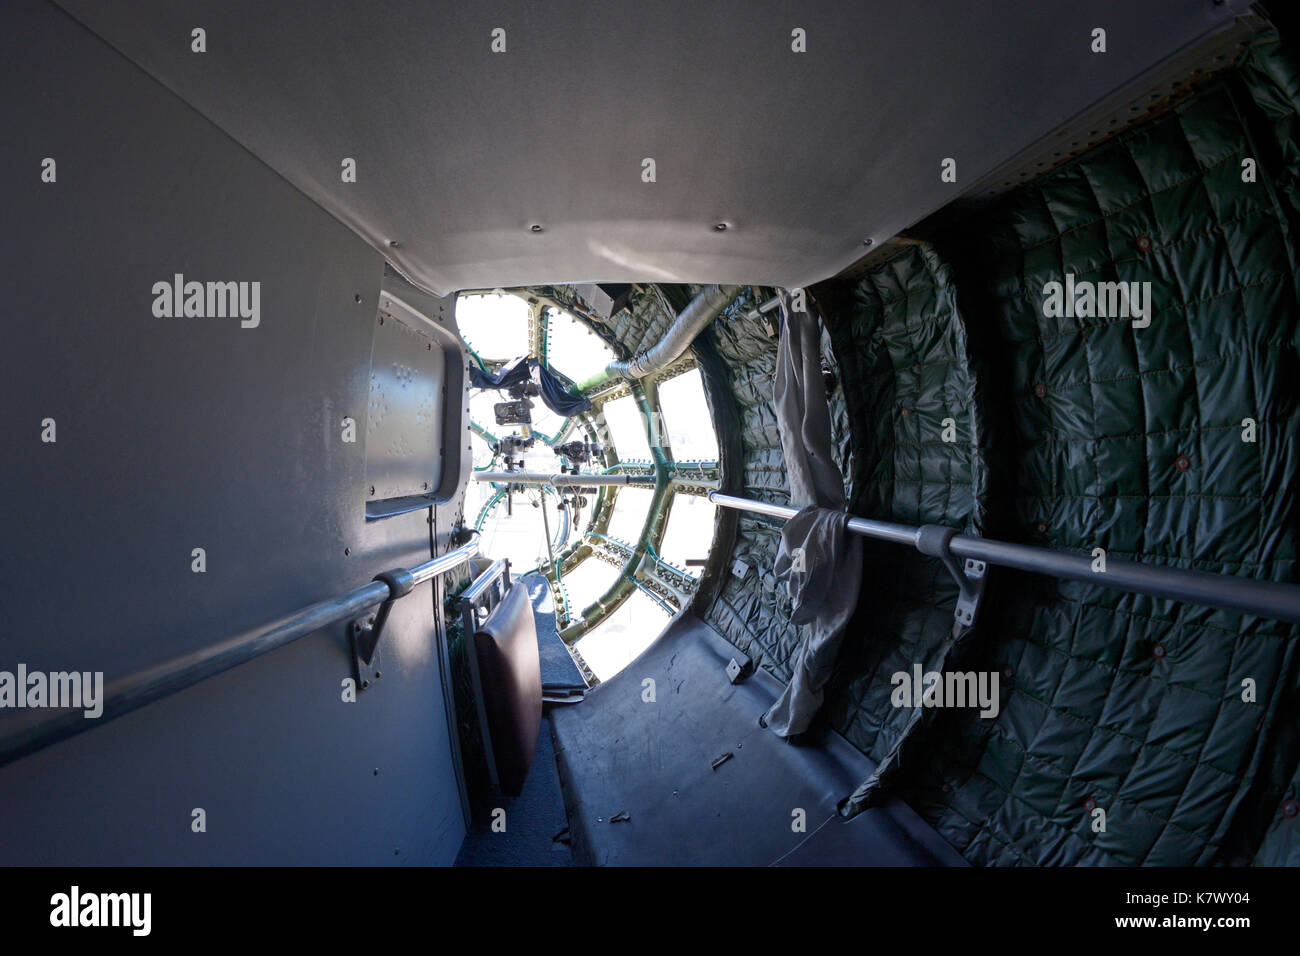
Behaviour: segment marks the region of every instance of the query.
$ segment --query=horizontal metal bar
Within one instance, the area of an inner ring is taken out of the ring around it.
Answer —
[[[0,720],[0,767],[71,736],[91,729],[288,644],[337,621],[353,618],[389,599],[390,587],[382,581],[373,581],[338,596],[320,601],[269,623],[116,680],[104,689],[101,716],[87,719],[82,709],[30,710]],[[418,585],[463,564],[479,552],[478,534],[469,543],[410,569]]]
[[[742,318],[749,320],[755,319],[771,311],[779,305],[780,301],[779,296],[774,296],[756,308],[752,308],[743,314]]]
[[[915,546],[918,539],[919,529],[911,526],[856,517],[849,519],[848,527],[856,533],[864,536]],[[720,506],[785,519],[789,519],[799,512],[798,508],[713,492],[708,495],[709,500]]]
[[[1138,563],[1116,558],[1105,560],[1105,571],[1093,571],[1093,556],[958,534],[950,542],[952,554],[959,558],[979,560],[993,565],[1073,580],[1189,603],[1237,611],[1272,619],[1300,622],[1300,586],[1291,584]],[[848,523],[849,529],[863,536],[917,546],[920,528],[854,517]],[[721,506],[787,519],[797,514],[797,508],[715,493],[708,498]]]
[[[509,564],[508,559],[498,559],[486,570],[476,577],[470,585],[461,593],[459,600],[463,603],[477,604],[483,596],[507,571]]]
[[[479,533],[474,531],[472,539],[464,545],[452,550],[421,564],[414,566],[410,570],[417,586],[463,565],[479,553]]]
[[[596,475],[575,475],[564,473],[554,474],[492,471],[475,473],[472,479],[482,482],[546,485],[561,487],[624,485],[642,483],[654,483],[655,475],[610,474]]]
[[[1092,570],[1094,560],[1090,555],[1074,554],[1051,549],[959,535],[951,540],[951,550],[956,557],[983,560],[990,564],[1079,581],[1195,604],[1243,612],[1266,618],[1300,622],[1300,586],[1213,573],[1145,564],[1107,557],[1104,572]]]

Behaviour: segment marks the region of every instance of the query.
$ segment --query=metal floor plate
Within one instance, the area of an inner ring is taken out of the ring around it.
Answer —
[[[835,806],[871,773],[873,764],[838,735],[829,732],[816,746],[788,744],[757,723],[776,696],[777,682],[763,671],[738,684],[729,683],[725,667],[735,651],[707,623],[685,616],[672,623],[660,639],[616,677],[590,690],[586,702],[552,712],[561,779],[577,860],[598,865],[965,865],[964,860],[907,805],[895,800],[844,822]]]

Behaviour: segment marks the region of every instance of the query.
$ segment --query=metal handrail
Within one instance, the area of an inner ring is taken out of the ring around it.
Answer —
[[[949,546],[954,557],[1010,568],[1201,605],[1247,613],[1270,619],[1300,622],[1300,586],[1183,569],[1149,565],[1116,558],[1106,560],[1104,571],[1094,571],[1093,556],[958,534],[950,539]],[[918,547],[923,528],[852,516],[846,526],[858,535]],[[723,507],[786,519],[793,517],[800,509],[713,492],[708,499]]]
[[[478,657],[476,634],[478,630],[480,604],[484,605],[483,610],[488,614],[504,600],[511,587],[510,565],[508,559],[498,559],[475,579],[459,596],[459,606],[461,611],[466,655],[468,662],[476,716],[490,784],[494,791],[499,788],[499,777],[486,707],[486,703]],[[468,806],[467,790],[464,798]]]
[[[497,559],[491,566],[473,579],[472,583],[463,590],[459,596],[458,600],[463,603],[476,604],[480,602],[486,590],[503,577],[509,582],[509,561],[505,559]]]
[[[80,709],[26,710],[21,717],[10,717],[0,720],[0,767],[67,738],[98,726],[288,644],[333,623],[357,616],[391,598],[389,584],[376,580],[337,596],[318,602],[269,623],[116,680],[104,688],[101,715],[88,719]],[[479,543],[477,532],[468,543],[408,569],[415,586],[463,565],[478,553]]]
[[[652,484],[655,479],[655,475],[613,474],[579,474],[559,473],[555,474],[501,471],[487,471],[475,473],[472,479],[480,482],[547,485],[558,487],[600,486],[626,485],[639,483]]]

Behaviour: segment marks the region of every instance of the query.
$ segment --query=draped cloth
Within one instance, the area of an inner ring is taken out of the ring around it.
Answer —
[[[785,738],[806,731],[822,704],[825,686],[833,671],[846,625],[856,609],[862,574],[862,542],[849,530],[842,478],[833,460],[830,412],[821,368],[819,327],[816,317],[808,311],[795,311],[789,293],[781,292],[782,331],[778,347],[774,400],[792,505],[801,509],[783,528],[773,570],[785,582],[792,604],[791,624],[809,625],[791,663],[792,676],[779,698],[764,716],[765,726]]]
[[[591,406],[590,400],[580,395],[570,393],[553,373],[535,357],[520,357],[506,364],[494,375],[472,365],[470,385],[477,388],[503,389],[532,380],[537,382],[542,400],[551,411],[565,418],[587,411]]]

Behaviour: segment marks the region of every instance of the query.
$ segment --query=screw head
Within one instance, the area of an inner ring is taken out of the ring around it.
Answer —
[[[346,547],[345,547],[344,551],[344,555],[346,556],[350,556],[350,548]]]
[[[544,230],[541,224],[535,224],[530,225],[530,230],[534,233],[540,233]]]
[[[728,227],[727,223],[723,222],[718,222],[714,227],[715,231],[720,231],[718,232],[726,231]]]

